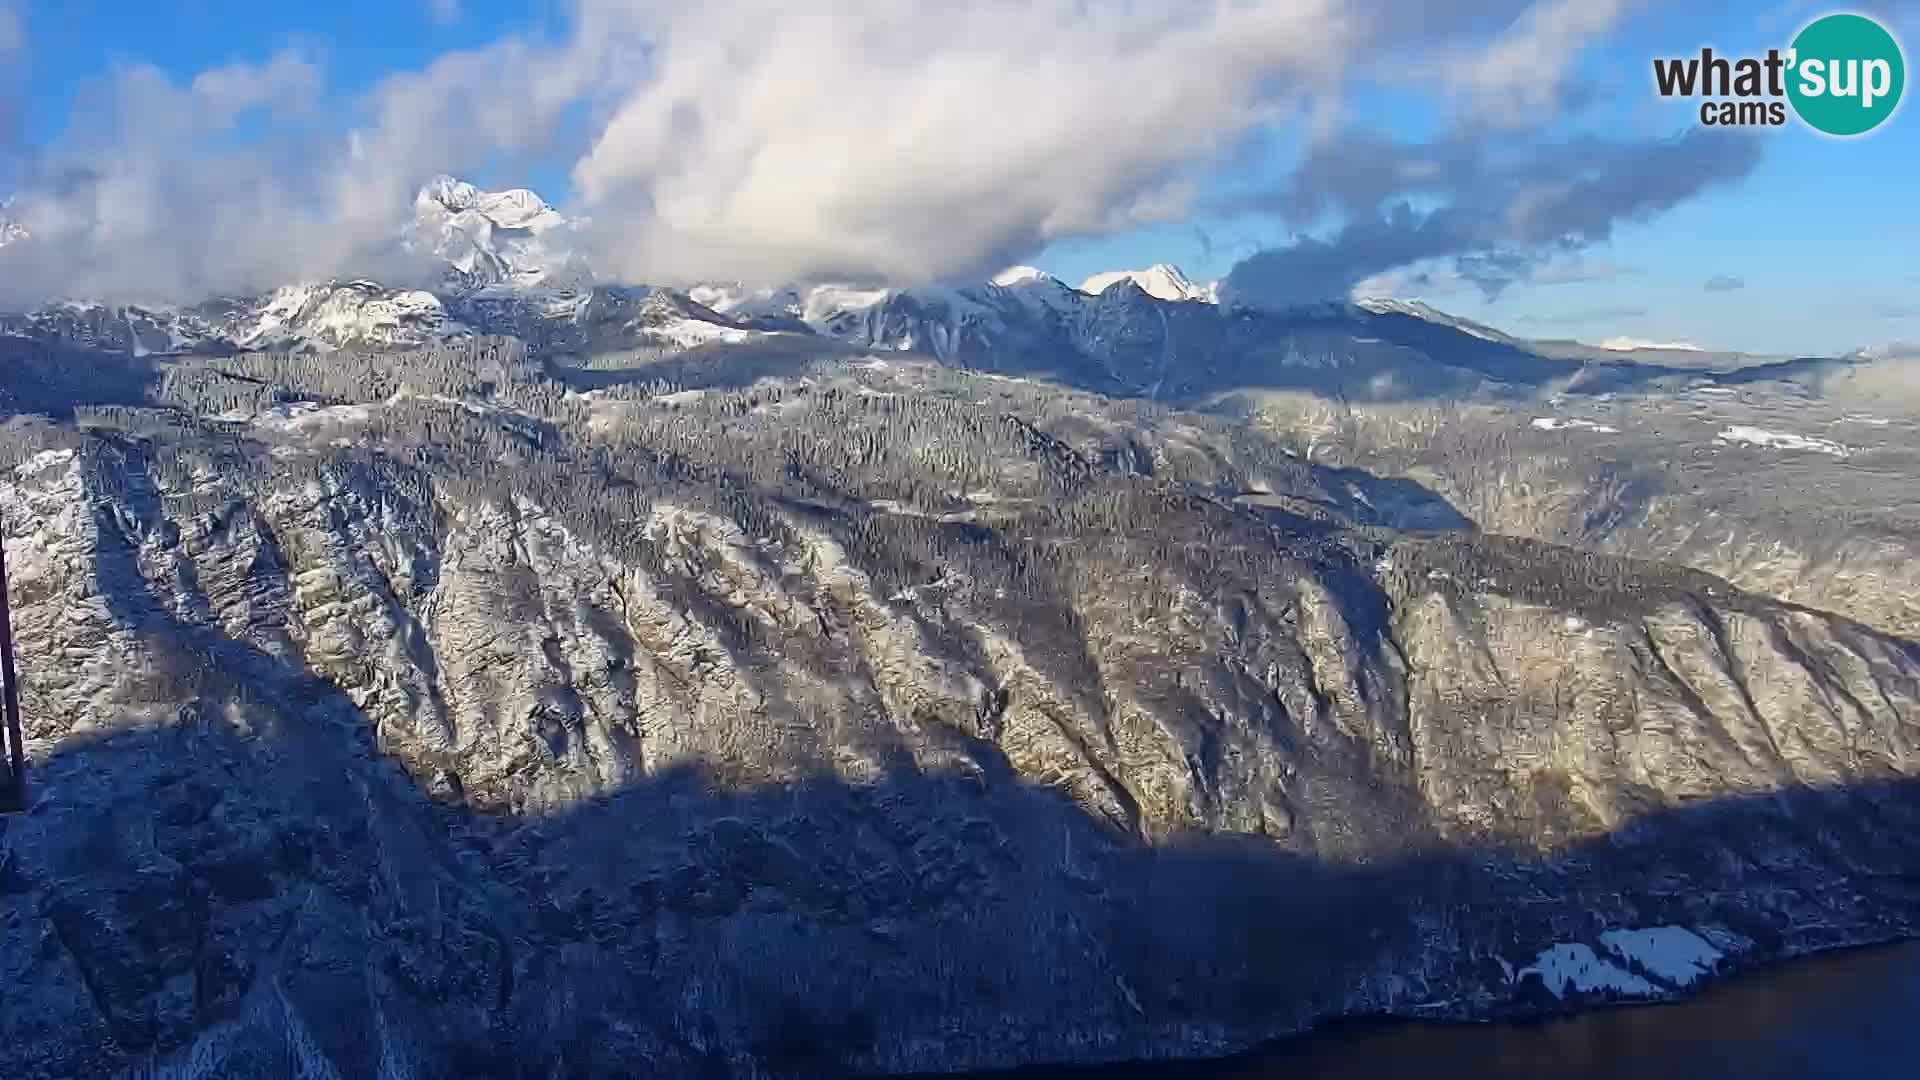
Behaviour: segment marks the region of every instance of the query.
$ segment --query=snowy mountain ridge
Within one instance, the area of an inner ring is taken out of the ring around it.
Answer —
[[[1401,314],[1451,328],[1481,339],[1506,344],[1518,344],[1518,339],[1496,329],[1447,313],[1420,301],[1381,297],[1365,297],[1354,300],[1356,306],[1377,314]]]
[[[1083,282],[1078,291],[1092,295],[1099,295],[1115,284],[1124,281],[1130,281],[1151,297],[1171,302],[1194,301],[1218,303],[1218,282],[1201,285],[1194,283],[1179,267],[1166,263],[1157,263],[1144,270],[1112,271],[1094,274]]]
[[[445,267],[439,281],[424,288],[396,288],[361,279],[291,283],[263,296],[221,298],[179,308],[132,307],[73,301],[18,315],[0,312],[0,334],[136,353],[289,349],[325,351],[345,347],[406,348],[477,335],[511,335],[547,349],[689,349],[769,333],[818,334],[859,348],[926,353],[945,361],[1000,368],[1021,354],[1088,358],[1136,389],[1158,385],[1181,350],[1244,352],[1259,345],[1241,334],[1229,345],[1219,281],[1201,285],[1172,263],[1090,275],[1077,288],[1034,266],[1010,266],[983,282],[889,287],[843,282],[812,282],[767,289],[714,281],[671,290],[597,282],[583,251],[583,219],[570,218],[529,189],[490,191],[442,174],[420,188],[399,241]],[[1290,317],[1319,322],[1406,316],[1504,346],[1525,346],[1503,333],[1408,300],[1371,299],[1299,309]],[[0,206],[0,244],[28,235]],[[663,297],[665,307],[643,313],[634,305]]]

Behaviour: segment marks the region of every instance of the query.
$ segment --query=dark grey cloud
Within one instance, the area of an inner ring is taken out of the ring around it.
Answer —
[[[1703,286],[1706,292],[1724,292],[1742,290],[1747,285],[1744,279],[1724,274],[1716,274],[1708,279]]]
[[[1235,265],[1224,284],[1230,300],[1261,306],[1286,307],[1345,297],[1362,279],[1421,260],[1461,251],[1472,243],[1471,224],[1444,210],[1420,215],[1404,203],[1383,211],[1378,217],[1354,220],[1341,227],[1328,241],[1306,236],[1288,246],[1259,252]],[[1463,266],[1460,273],[1480,283],[1482,279]]]
[[[1465,131],[1432,143],[1403,142],[1366,132],[1336,135],[1317,144],[1284,189],[1234,200],[1223,209],[1239,213],[1272,214],[1306,228],[1328,221],[1340,222],[1329,236],[1306,236],[1291,245],[1258,253],[1236,266],[1225,282],[1229,299],[1256,305],[1282,305],[1341,298],[1360,281],[1419,259],[1452,258],[1460,274],[1490,297],[1564,255],[1607,241],[1617,226],[1649,219],[1719,185],[1738,183],[1758,165],[1763,145],[1757,137],[1698,129],[1673,138],[1578,137],[1553,140]]]

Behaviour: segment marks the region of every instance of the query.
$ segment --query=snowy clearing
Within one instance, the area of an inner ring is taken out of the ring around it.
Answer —
[[[14,468],[17,475],[30,475],[58,465],[69,463],[75,458],[75,452],[70,449],[50,449],[36,452],[25,461]]]
[[[1851,449],[1831,440],[1789,433],[1775,432],[1760,428],[1744,425],[1732,425],[1721,431],[1715,441],[1725,444],[1738,443],[1780,449],[1813,451],[1828,454],[1835,457],[1844,458],[1850,455]]]
[[[741,344],[761,335],[754,331],[692,319],[680,319],[642,329],[639,334],[650,339],[684,348],[716,343],[729,344]]]
[[[1606,931],[1600,937],[1602,948],[1619,959],[1634,964],[1654,977],[1676,987],[1690,986],[1701,977],[1713,973],[1724,954],[1698,935],[1683,927],[1667,926],[1642,929]]]
[[[1532,964],[1516,972],[1516,981],[1530,974],[1539,974],[1547,989],[1557,998],[1565,998],[1570,991],[1585,993],[1608,991],[1637,996],[1656,996],[1661,991],[1653,983],[1602,958],[1586,944],[1558,944],[1540,952]]]
[[[352,424],[369,422],[378,406],[361,404],[323,405],[310,401],[294,401],[275,405],[262,413],[251,413],[240,410],[230,410],[211,418],[220,423],[249,424],[286,433],[306,435],[329,424]]]
[[[1531,426],[1536,429],[1546,431],[1576,429],[1592,430],[1599,433],[1614,434],[1619,433],[1619,429],[1592,421],[1578,418],[1537,417],[1531,421]]]

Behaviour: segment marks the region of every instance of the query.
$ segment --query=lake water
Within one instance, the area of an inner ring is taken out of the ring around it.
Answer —
[[[1093,1068],[1016,1070],[1001,1077],[1087,1080],[1321,1080],[1393,1077],[1497,1079],[1548,1076],[1558,1080],[1688,1080],[1719,1076],[1744,1080],[1789,1080],[1920,1077],[1920,943],[1818,955],[1728,981],[1682,1003],[1658,1006],[1605,1009],[1544,1023],[1515,1025],[1371,1024],[1309,1036],[1230,1061]]]

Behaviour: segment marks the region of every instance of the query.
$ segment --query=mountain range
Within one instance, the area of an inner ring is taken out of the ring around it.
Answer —
[[[1322,332],[1339,325],[1347,352],[1406,335],[1378,335],[1381,317],[1405,316],[1513,347],[1521,341],[1416,302],[1377,299],[1276,313],[1219,304],[1219,283],[1197,284],[1172,264],[1094,274],[1076,288],[1032,267],[1012,267],[979,284],[915,288],[866,288],[826,283],[771,289],[711,283],[679,288],[600,284],[579,252],[578,226],[526,188],[491,193],[444,175],[421,188],[400,241],[410,252],[431,255],[441,268],[438,280],[419,287],[394,287],[367,280],[292,283],[257,297],[221,297],[178,308],[106,304],[76,298],[33,312],[0,313],[0,334],[143,355],[274,349],[403,348],[493,334],[517,335],[555,352],[590,353],[616,348],[684,348],[764,333],[823,336],[856,347],[928,353],[942,360],[989,366],[1049,357],[1096,366],[1131,389],[1163,384],[1173,368],[1213,363],[1303,323]],[[0,244],[25,233],[0,213]],[[1588,353],[1619,352],[1622,340]],[[1323,332],[1309,348],[1326,348]]]

